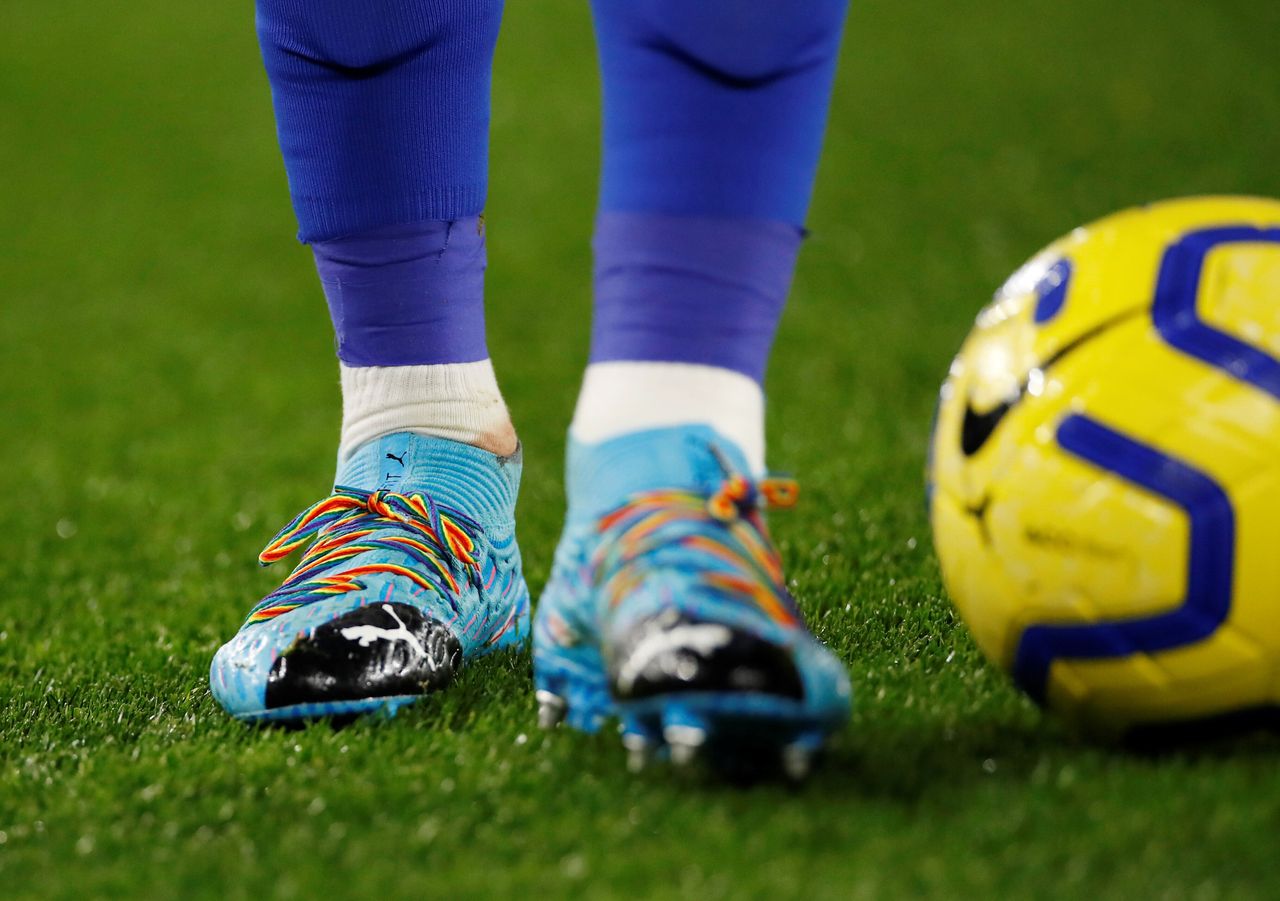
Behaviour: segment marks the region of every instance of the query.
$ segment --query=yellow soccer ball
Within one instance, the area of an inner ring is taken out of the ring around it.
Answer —
[[[1083,726],[1108,734],[1176,724],[1208,725],[1280,705],[1280,201],[1254,198],[1208,197],[1170,201],[1118,213],[1074,232],[1049,246],[1010,278],[978,317],[942,388],[928,472],[931,522],[946,587],[983,651],[1036,700]]]

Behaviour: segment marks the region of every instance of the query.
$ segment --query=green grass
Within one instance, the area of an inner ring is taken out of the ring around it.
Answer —
[[[807,787],[738,789],[655,770],[629,778],[615,739],[534,732],[527,655],[487,661],[393,721],[291,732],[248,729],[220,714],[205,685],[210,655],[281,573],[257,569],[253,557],[275,529],[327,487],[339,406],[329,330],[306,249],[297,247],[248,5],[64,2],[10,4],[0,38],[0,306],[5,585],[0,613],[0,895],[254,897],[627,894],[692,897],[1275,897],[1280,784],[1274,741],[1247,742],[1221,753],[1138,758],[1074,741],[983,662],[943,595],[927,529],[920,479],[933,393],[975,310],[1018,262],[1065,230],[1128,203],[1207,191],[1280,195],[1280,14],[1274,2],[1163,0],[947,4],[917,0],[858,0],[851,20],[806,252],[770,374],[771,460],[802,478],[804,503],[775,523],[796,588],[818,632],[847,661],[859,699],[855,719]],[[534,591],[544,581],[562,507],[561,445],[585,351],[598,96],[586,3],[576,0],[510,3],[495,83],[490,289],[491,345],[528,452],[520,531]]]

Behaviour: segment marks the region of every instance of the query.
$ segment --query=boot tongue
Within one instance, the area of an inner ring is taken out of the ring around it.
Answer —
[[[711,495],[731,473],[750,473],[745,457],[737,445],[708,426],[692,425],[636,432],[596,444],[586,444],[571,440],[568,452],[568,498],[571,516],[595,518],[637,493],[665,489],[685,490]]]
[[[454,508],[484,525],[508,523],[512,516],[520,477],[522,453],[519,449],[510,457],[504,457],[458,442],[401,431],[369,441],[340,463],[335,485],[367,491],[382,490],[401,494],[426,493],[440,504]]]

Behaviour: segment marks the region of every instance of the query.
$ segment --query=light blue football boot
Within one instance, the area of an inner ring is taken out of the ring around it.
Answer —
[[[332,495],[303,512],[280,532],[259,558],[268,565],[309,544],[298,566],[282,585],[254,607],[240,631],[214,655],[210,677],[213,695],[229,713],[244,720],[291,720],[395,710],[425,693],[445,687],[464,661],[526,640],[529,627],[529,598],[514,530],[514,510],[521,469],[520,452],[504,458],[462,443],[398,432],[364,444],[341,467]]]
[[[845,667],[813,637],[785,586],[780,560],[761,517],[764,506],[790,506],[796,499],[796,484],[783,478],[751,481],[740,449],[706,426],[687,426],[634,433],[594,445],[571,444],[567,459],[569,511],[549,582],[539,602],[534,625],[534,666],[540,724],[548,728],[562,721],[583,731],[595,731],[609,718],[618,716],[633,769],[663,748],[679,764],[701,755],[714,765],[733,770],[740,757],[775,765],[792,778],[802,778],[828,734],[842,725],[850,714],[851,690]]]

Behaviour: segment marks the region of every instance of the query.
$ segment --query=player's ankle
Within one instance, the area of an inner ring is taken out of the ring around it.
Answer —
[[[518,440],[489,359],[472,362],[408,366],[342,366],[343,420],[339,459],[345,459],[357,448],[375,438],[396,432],[410,432],[464,443],[504,457],[516,452]]]
[[[486,352],[483,289],[486,250],[482,217],[471,216],[379,227],[315,243],[312,248],[333,321],[342,370],[343,416],[340,461],[370,440],[399,431],[461,442],[504,456],[514,453],[518,442]]]
[[[639,361],[592,363],[587,369],[569,433],[574,441],[590,445],[638,432],[682,426],[705,425],[735,445],[742,453],[753,476],[764,473],[764,395],[756,380],[733,370],[709,365]]]

